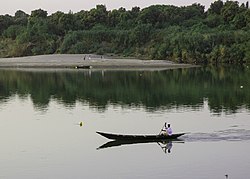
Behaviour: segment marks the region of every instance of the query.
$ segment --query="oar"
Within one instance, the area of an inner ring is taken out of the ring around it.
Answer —
[[[165,122],[161,129],[159,134],[157,135],[160,135],[162,131],[162,130],[166,123]]]

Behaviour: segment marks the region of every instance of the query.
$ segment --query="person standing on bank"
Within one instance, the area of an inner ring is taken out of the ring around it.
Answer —
[[[166,123],[165,122],[164,129],[162,129],[163,132],[164,130],[163,135],[166,135],[171,136],[173,132],[172,131],[171,127],[169,123],[168,124]]]

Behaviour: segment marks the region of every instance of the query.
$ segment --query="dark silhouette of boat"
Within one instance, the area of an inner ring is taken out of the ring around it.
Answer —
[[[112,140],[125,141],[146,141],[155,142],[165,140],[171,140],[176,139],[181,136],[185,134],[186,133],[181,133],[173,134],[169,136],[169,135],[137,135],[129,135],[115,134],[100,132],[95,132],[98,134],[102,136]]]
[[[79,65],[74,67],[77,69],[92,69],[93,67],[89,65]]]

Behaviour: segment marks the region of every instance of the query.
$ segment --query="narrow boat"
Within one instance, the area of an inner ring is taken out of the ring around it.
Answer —
[[[88,65],[79,65],[74,67],[77,69],[92,69],[92,66]]]
[[[176,139],[181,136],[185,134],[186,133],[179,133],[170,135],[172,136],[160,135],[127,135],[115,134],[100,132],[95,132],[98,134],[109,139],[114,140],[120,140],[127,141],[125,140],[140,141],[154,141],[171,140]]]

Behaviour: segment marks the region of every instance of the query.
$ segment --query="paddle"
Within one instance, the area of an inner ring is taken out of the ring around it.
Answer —
[[[163,128],[166,124],[165,122],[161,129],[159,135],[161,134]]]

